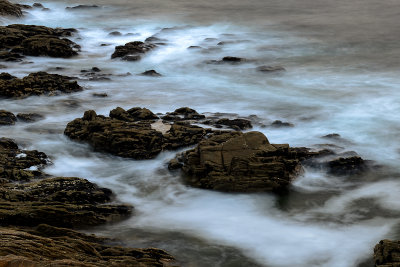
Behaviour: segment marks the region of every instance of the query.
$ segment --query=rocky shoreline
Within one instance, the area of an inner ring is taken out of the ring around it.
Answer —
[[[67,124],[64,133],[71,140],[88,144],[95,151],[136,160],[153,159],[164,151],[188,149],[176,155],[165,168],[180,175],[182,183],[201,189],[240,193],[269,192],[280,194],[289,190],[292,182],[302,173],[304,167],[321,170],[330,175],[351,177],[366,173],[374,164],[356,155],[341,154],[329,149],[315,150],[303,147],[292,147],[288,144],[271,144],[263,133],[249,130],[253,128],[251,120],[240,118],[233,119],[222,116],[209,117],[189,107],[183,107],[164,114],[156,114],[144,107],[133,107],[127,110],[117,107],[109,112],[109,116],[98,115],[95,110],[87,110],[81,118],[77,118]],[[119,202],[110,189],[100,187],[83,178],[73,177],[53,177],[43,172],[43,168],[51,162],[45,153],[34,150],[22,150],[11,138],[0,137],[0,266],[175,266],[178,255],[173,256],[164,250],[153,248],[138,249],[125,247],[118,241],[81,233],[79,229],[92,226],[120,221],[134,215],[134,208]],[[44,56],[66,58],[77,56],[80,51],[80,46],[67,38],[76,33],[77,29],[63,29],[32,25],[14,24],[0,27],[0,60],[4,62],[23,61],[26,56]],[[18,78],[4,71],[0,76],[0,97],[4,99],[21,99],[33,96],[51,96],[82,91],[82,87],[71,77],[43,72],[34,72],[23,78]],[[163,44],[155,37],[150,37],[143,42],[137,41],[118,46],[110,57],[128,61],[138,61],[148,52]],[[374,249],[375,267],[400,266],[400,241],[381,240]],[[42,119],[43,115],[32,113],[20,113],[16,115],[6,110],[0,110],[0,127],[10,127],[19,121],[30,122]],[[0,0],[0,16],[23,17],[23,6]],[[248,61],[238,57],[225,57],[219,61],[207,62],[211,64],[240,64]],[[283,67],[260,66],[258,72],[284,72]],[[274,121],[270,127],[295,127],[290,122]],[[151,69],[141,75],[160,77],[159,73]],[[79,5],[68,9],[86,9],[99,7]],[[100,72],[98,67],[90,73]]]

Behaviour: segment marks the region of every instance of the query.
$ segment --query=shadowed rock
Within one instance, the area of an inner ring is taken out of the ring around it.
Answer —
[[[15,77],[7,73],[0,73],[0,97],[13,98],[24,98],[33,95],[53,95],[61,93],[70,93],[75,92],[83,90],[77,83],[76,81],[70,81],[70,78],[68,77],[56,74],[49,74],[45,72],[39,72],[35,73],[32,73],[25,77],[21,79]]]
[[[5,110],[0,110],[0,126],[5,125],[11,125],[15,124],[16,120],[17,120],[16,116],[12,113]]]
[[[41,115],[36,113],[18,113],[17,115],[17,119],[21,121],[29,123],[30,122],[34,122],[40,120],[44,118],[45,117]]]
[[[20,7],[19,7],[15,4],[13,4],[6,0],[0,0],[0,16],[11,16],[20,17],[23,15]]]
[[[182,169],[185,174],[185,181],[192,186],[208,189],[223,191],[247,192],[264,191],[280,191],[286,189],[290,183],[302,170],[299,160],[295,156],[290,150],[288,145],[278,145],[269,143],[267,138],[261,132],[250,132],[246,133],[236,132],[223,132],[220,134],[216,134],[206,140],[201,141],[196,148],[185,152],[182,157],[184,165]]]
[[[251,129],[252,127],[252,125],[250,121],[245,119],[230,119],[224,118],[216,121],[215,124],[219,125],[223,125],[228,126],[233,129],[236,130],[240,130]]]
[[[131,61],[139,60],[141,57],[141,55],[155,48],[157,46],[151,43],[146,43],[139,41],[135,41],[133,42],[129,42],[122,46],[118,46],[115,48],[115,52],[111,55],[111,58],[120,58],[124,60]]]
[[[188,107],[182,107],[177,109],[173,112],[168,113],[164,116],[160,118],[166,121],[173,121],[192,120],[197,120],[204,119],[205,117],[205,115],[200,114],[195,110]]]

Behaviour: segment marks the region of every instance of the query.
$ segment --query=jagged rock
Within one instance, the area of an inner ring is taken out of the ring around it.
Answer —
[[[281,66],[259,66],[258,68],[257,66],[257,71],[264,72],[275,72],[286,71],[284,70],[286,69]]]
[[[12,113],[5,110],[0,110],[0,126],[5,125],[11,125],[15,124],[16,120],[17,120],[16,116]]]
[[[124,60],[132,61],[140,59],[142,54],[143,54],[155,48],[157,46],[151,43],[146,43],[139,41],[133,41],[135,42],[130,42],[122,46],[118,46],[115,48],[115,52],[111,55],[111,58],[121,58]]]
[[[157,117],[150,110],[143,108],[133,108],[126,111],[121,108],[116,108],[110,112],[110,117],[98,116],[94,110],[86,111],[83,117],[76,119],[68,124],[64,132],[64,134],[74,140],[78,140],[88,142],[97,151],[104,151],[118,156],[139,159],[146,159],[153,158],[165,149],[173,149],[194,144],[201,140],[211,130],[187,124],[173,124],[165,134],[152,128],[151,124]]]
[[[206,116],[198,113],[197,112],[197,111],[188,107],[182,107],[177,109],[173,112],[167,113],[168,114],[160,118],[166,121],[173,121],[192,120],[198,120],[206,118],[204,117]]]
[[[341,157],[333,160],[328,161],[327,163],[328,171],[330,174],[337,175],[352,175],[361,173],[367,169],[367,165],[366,163],[361,157],[357,156],[356,156],[345,158]]]
[[[158,77],[162,76],[161,74],[154,70],[148,70],[140,74],[146,76]]]
[[[34,178],[38,178],[44,175],[39,170],[48,163],[48,159],[45,153],[34,150],[33,151],[23,150],[19,149],[17,144],[12,140],[4,137],[0,139],[0,177],[9,181],[28,181]]]
[[[40,120],[44,118],[42,115],[35,113],[18,113],[16,117],[17,117],[18,120],[25,122],[34,122]]]
[[[396,267],[400,266],[400,241],[384,240],[382,240],[375,246],[374,251],[374,258],[375,266],[378,267]]]
[[[49,74],[45,72],[38,72],[36,73],[32,73],[25,77],[21,79],[15,77],[7,73],[0,73],[0,97],[5,97],[22,98],[27,97],[31,95],[52,95],[60,93],[70,93],[75,92],[83,90],[77,83],[76,81],[70,81],[70,78],[68,77],[56,74]]]
[[[41,224],[34,229],[18,229],[0,228],[0,266],[13,266],[36,267],[41,266],[45,267],[58,266],[91,267],[95,266],[102,267],[132,266],[145,267],[157,267],[170,266],[174,259],[173,257],[163,250],[152,248],[139,249],[122,247],[117,245],[110,245],[110,243],[116,243],[116,241],[91,235],[87,235],[73,230]]]
[[[20,17],[23,15],[20,7],[19,7],[15,4],[13,4],[6,0],[0,0],[0,16],[11,16]]]
[[[222,118],[224,119],[220,119],[215,122],[218,125],[225,125],[235,130],[240,130],[251,129],[252,127],[252,125],[250,121],[245,119],[232,119]]]
[[[49,28],[44,26],[13,24],[14,25],[0,26],[0,50],[2,53],[2,58],[8,59],[16,54],[34,56],[45,56],[67,58],[77,55],[80,46],[68,39],[62,37],[70,36],[77,30],[73,29]]]
[[[286,189],[294,178],[301,172],[302,168],[299,161],[296,157],[295,153],[291,153],[288,145],[284,145],[270,144],[267,138],[261,132],[250,132],[246,133],[236,132],[222,132],[200,142],[195,149],[184,152],[183,157],[183,163],[184,165],[182,169],[185,174],[185,179],[188,184],[197,187],[222,191],[248,192],[261,191],[280,191]]]
[[[108,222],[130,214],[132,210],[131,206],[123,205],[105,205],[110,199],[112,192],[108,189],[100,188],[86,180],[81,178],[59,177],[44,179],[37,182],[18,184],[3,184],[0,188],[0,225],[12,225],[33,226],[44,223],[56,226],[69,227],[74,228],[89,225],[96,225]]]

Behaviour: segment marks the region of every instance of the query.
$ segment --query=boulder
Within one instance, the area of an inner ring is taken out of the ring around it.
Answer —
[[[352,175],[359,174],[363,172],[368,168],[367,163],[367,162],[360,157],[358,156],[354,156],[345,158],[342,157],[331,160],[326,163],[326,165],[328,169],[328,173],[339,176],[346,175]]]
[[[157,46],[153,44],[145,42],[137,41],[133,41],[135,42],[129,42],[122,46],[118,46],[115,48],[115,52],[111,55],[111,58],[121,58],[124,60],[132,61],[140,59],[142,54],[143,54],[155,48]]]
[[[42,224],[33,229],[15,228],[13,229],[0,227],[0,266],[25,266],[23,267],[56,266],[91,267],[95,266],[104,267],[113,266],[115,267],[120,266],[157,267],[170,266],[174,258],[163,250],[154,248],[146,248],[142,249],[122,247],[116,241],[92,235],[87,235],[73,230]]]
[[[375,266],[378,267],[396,267],[400,266],[400,241],[384,240],[382,240],[375,246],[374,251],[374,258]]]
[[[278,192],[284,190],[289,186],[291,181],[301,172],[302,168],[300,162],[296,157],[295,153],[290,152],[289,145],[284,145],[270,144],[267,138],[261,132],[250,132],[246,133],[236,132],[221,132],[212,136],[208,139],[202,141],[193,149],[183,153],[183,169],[185,180],[188,184],[197,187],[222,191],[245,192],[274,191]]]
[[[165,121],[173,121],[192,120],[198,120],[205,119],[205,115],[200,114],[195,110],[188,107],[182,107],[177,109],[173,112],[169,112],[164,116],[160,118],[164,120]]]
[[[80,47],[75,43],[65,37],[71,36],[77,30],[73,29],[51,28],[43,26],[16,24],[6,26],[0,26],[0,51],[2,54],[1,58],[9,59],[16,54],[33,56],[45,56],[67,58],[77,55]]]
[[[0,126],[7,125],[11,125],[15,124],[16,120],[17,120],[16,116],[12,113],[5,110],[0,110]]]
[[[21,8],[14,4],[13,4],[6,0],[0,0],[0,16],[9,16],[22,17],[23,14],[22,13]]]
[[[76,81],[70,81],[70,77],[60,75],[56,74],[49,74],[45,72],[39,72],[35,73],[32,73],[25,77],[20,79],[11,75],[7,73],[0,73],[0,97],[13,98],[24,98],[33,95],[53,95],[61,93],[70,93],[80,91],[82,90],[82,87],[78,85]]]
[[[240,130],[251,129],[252,127],[251,121],[244,119],[230,119],[224,118],[216,121],[215,124],[220,125],[224,125],[229,127],[235,130]]]
[[[87,142],[97,151],[104,151],[118,156],[139,159],[148,159],[153,158],[159,154],[162,150],[171,149],[192,145],[200,141],[210,130],[188,124],[183,124],[175,123],[170,126],[169,130],[165,133],[152,128],[152,124],[157,117],[150,110],[143,108],[132,108],[127,111],[119,107],[110,112],[110,116],[108,117],[97,115],[95,111],[86,111],[83,117],[76,119],[68,124],[63,133],[72,139]]]

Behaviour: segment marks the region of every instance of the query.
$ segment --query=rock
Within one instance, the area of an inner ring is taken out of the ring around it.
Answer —
[[[84,226],[101,224],[122,218],[131,213],[132,207],[125,205],[107,205],[103,203],[110,202],[112,192],[108,189],[100,188],[86,180],[81,178],[60,177],[43,179],[37,182],[18,184],[3,184],[0,188],[0,225],[8,225],[35,226],[39,224],[44,223],[56,226],[75,228]]]
[[[15,54],[34,56],[45,56],[67,58],[77,55],[79,50],[79,45],[63,37],[72,35],[77,30],[73,29],[50,28],[43,26],[12,24],[14,25],[0,26],[0,52],[3,52],[2,58],[9,58]],[[7,55],[7,53],[15,53],[13,54]]]
[[[18,120],[25,122],[34,122],[40,120],[44,118],[42,115],[35,113],[18,113],[17,116]]]
[[[146,43],[139,41],[133,41],[135,42],[130,42],[122,46],[118,46],[115,48],[115,52],[112,54],[111,58],[121,58],[124,60],[132,61],[133,60],[139,60],[141,55],[155,48],[157,46],[155,45],[150,43]]]
[[[181,164],[177,159],[173,159],[169,161],[168,165],[168,169],[171,170],[181,169],[183,166],[182,162]]]
[[[227,62],[240,62],[245,60],[243,58],[228,56],[224,57],[223,57],[222,61]]]
[[[167,40],[163,39],[153,36],[151,36],[147,38],[146,37],[145,42],[162,42]]]
[[[295,154],[290,152],[289,145],[278,145],[270,144],[267,138],[261,132],[250,132],[246,133],[236,132],[222,132],[219,134],[215,134],[208,139],[202,141],[193,149],[183,153],[183,163],[184,165],[182,169],[185,174],[185,181],[190,185],[197,187],[222,191],[247,192],[272,191],[281,191],[286,189],[294,178],[301,172],[302,168],[300,163]]]
[[[93,93],[92,95],[95,97],[99,97],[103,98],[108,97],[108,94],[106,93]]]
[[[294,127],[294,124],[287,122],[283,122],[280,120],[275,120],[275,121],[271,123],[271,126],[276,128],[283,127]]]
[[[102,72],[100,71],[102,70],[97,67],[92,67],[91,71],[92,70],[94,72]]]
[[[382,240],[375,246],[374,251],[374,262],[376,267],[396,267],[400,266],[400,241],[384,240]]]
[[[162,75],[154,70],[148,70],[140,74],[146,76],[158,77],[162,76]]]
[[[16,228],[12,229],[1,227],[0,230],[0,266],[19,266],[27,267],[50,266],[64,266],[87,267],[100,266],[98,267],[121,266],[158,267],[171,266],[174,258],[163,250],[152,248],[146,248],[142,249],[121,247],[116,241],[92,235],[87,235],[73,230],[42,224],[33,229]]]
[[[225,56],[227,57],[224,57],[220,60],[210,60],[205,62],[208,64],[224,64],[228,63],[233,64],[237,64],[245,62],[249,61],[248,60],[243,58],[230,56]],[[216,49],[218,48],[214,48],[212,49]]]
[[[45,153],[34,150],[32,151],[19,149],[17,144],[12,140],[4,137],[0,139],[0,177],[5,179],[8,181],[28,181],[35,178],[39,178],[43,176],[40,170],[48,163],[48,158]]]
[[[112,32],[111,32],[107,35],[112,36],[122,36],[122,33],[118,31],[114,31]]]
[[[14,125],[16,121],[17,120],[15,115],[12,113],[5,110],[0,110],[0,126],[7,125]]]
[[[210,130],[188,124],[180,124],[176,123],[171,126],[168,132],[164,134],[152,128],[151,124],[158,117],[146,108],[134,108],[127,110],[118,107],[110,112],[110,117],[105,117],[97,114],[93,110],[85,112],[84,116],[69,123],[63,133],[74,140],[84,141],[89,143],[96,151],[104,151],[118,156],[139,159],[146,159],[153,158],[159,154],[163,149],[173,149],[194,144],[200,141]]]
[[[286,69],[281,66],[267,66],[263,65],[265,66],[260,66],[256,68],[257,71],[264,72],[275,72],[286,71],[284,70]]]
[[[31,6],[38,8],[44,8],[44,6],[40,3],[35,3]]]
[[[214,122],[219,125],[225,125],[235,130],[240,130],[251,129],[252,127],[252,125],[250,121],[245,119],[232,119],[222,118],[224,119],[219,119],[218,121]]]
[[[202,47],[198,46],[190,46],[186,49],[202,49]]]
[[[177,108],[174,112],[169,113],[168,114],[160,118],[166,121],[173,121],[192,120],[197,120],[204,119],[205,117],[205,115],[200,114],[195,110],[187,107]]]
[[[328,173],[335,175],[352,175],[359,174],[363,172],[368,168],[366,163],[361,157],[357,156],[353,156],[353,157],[344,158],[340,158],[328,161],[326,165],[327,165],[328,169]]]
[[[24,4],[14,4],[17,6],[22,9],[32,9],[32,6]]]
[[[77,10],[86,9],[99,8],[99,6],[95,5],[78,5],[76,6],[70,7],[66,7],[67,10]]]
[[[78,85],[76,81],[70,81],[70,78],[68,77],[56,74],[49,74],[45,72],[39,72],[35,73],[32,73],[25,77],[21,79],[15,77],[7,73],[0,73],[0,97],[13,98],[24,98],[33,95],[52,95],[62,93],[70,93],[80,91],[82,90],[82,87]]]
[[[14,4],[13,4],[6,0],[0,0],[0,16],[9,16],[22,17],[23,14],[22,13],[21,8]]]

